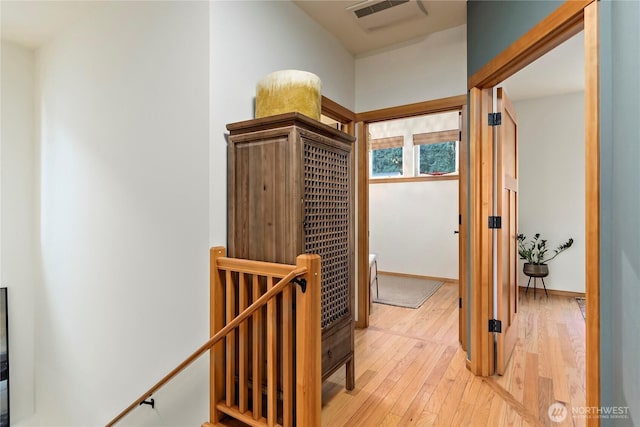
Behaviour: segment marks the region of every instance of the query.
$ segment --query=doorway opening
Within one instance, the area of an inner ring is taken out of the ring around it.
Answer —
[[[384,134],[376,128],[376,124],[442,113],[452,114],[459,140],[466,141],[466,95],[441,99],[356,114],[358,132],[358,271],[369,272],[370,238],[370,183],[375,182],[369,178],[371,163],[369,157],[370,137],[380,143],[377,148],[383,149],[394,148],[386,146],[392,142],[389,135]],[[406,177],[384,177],[375,179],[376,185],[394,185],[390,181],[400,182],[404,184],[427,180],[452,180],[452,177],[458,180],[458,210],[452,214],[450,232],[453,237],[455,231],[459,231],[459,247],[467,247],[463,240],[467,237],[466,226],[467,222],[466,215],[461,215],[467,202],[466,195],[466,153],[465,144],[458,144],[457,157],[459,173],[442,175],[428,174],[420,175],[420,163],[412,160],[413,156],[407,156],[408,162],[402,169]],[[367,327],[369,321],[371,294],[370,282],[367,274],[358,274],[358,327]],[[414,140],[413,133],[407,142],[403,140],[404,151],[413,150],[420,152],[420,146],[430,142],[448,142],[440,139],[450,139],[451,125],[434,132],[418,132],[419,136]],[[466,294],[466,279],[459,277],[459,294]],[[460,309],[461,325],[467,323],[461,321],[465,309]],[[460,224],[456,224],[456,219],[461,219]],[[458,263],[464,261],[460,255]],[[462,302],[466,308],[466,301]],[[438,275],[440,279],[444,275]]]
[[[493,231],[495,235],[510,239],[511,246],[503,245],[504,250],[510,249],[511,262],[500,272],[493,295],[511,289],[502,285],[509,279],[515,283],[513,303],[517,305],[514,316],[495,314],[495,318],[503,321],[501,334],[496,334],[498,346],[500,338],[508,338],[511,332],[516,337],[508,351],[497,352],[496,367],[497,376],[492,379],[541,421],[548,419],[547,408],[560,400],[569,412],[585,405],[585,321],[576,298],[585,296],[585,203],[584,158],[582,154],[584,143],[584,36],[579,33],[522,70],[501,83],[493,93],[498,105],[507,104],[506,113],[501,107],[494,111],[502,111],[502,124],[496,128],[497,143],[495,150],[499,164],[507,151],[501,149],[511,120],[518,129],[513,151],[516,168],[513,176],[498,173],[498,183],[495,189],[497,204],[515,201],[516,219],[511,222],[502,217],[502,230]],[[530,243],[537,232],[547,243],[547,254],[542,256],[550,273],[536,283],[523,273],[524,262],[518,254],[520,243],[516,236],[527,235],[524,246],[530,248]],[[547,262],[555,253],[554,249],[570,239],[575,243],[554,261]],[[566,59],[569,67],[561,73],[550,73],[552,69],[563,64]],[[511,215],[508,210],[498,208],[498,214]],[[515,324],[514,331],[508,330],[512,320]],[[510,178],[515,184],[508,193]],[[564,72],[572,78],[563,80]],[[498,259],[508,254],[498,254]]]
[[[482,327],[492,318],[494,301],[492,271],[494,263],[492,231],[482,226],[486,218],[492,215],[493,183],[493,131],[483,119],[492,111],[493,87],[544,54],[584,29],[585,43],[585,87],[584,94],[585,116],[584,134],[585,172],[585,287],[587,298],[586,347],[591,350],[586,355],[586,406],[599,406],[600,399],[599,356],[599,216],[599,140],[598,45],[598,2],[569,2],[564,4],[485,67],[469,78],[470,98],[470,148],[472,181],[471,200],[473,222],[471,275],[473,284],[471,307],[471,330],[470,369],[478,375],[487,376],[492,374],[494,367],[493,334]],[[597,425],[599,420],[588,420],[588,425]],[[498,305],[505,302],[498,297]]]

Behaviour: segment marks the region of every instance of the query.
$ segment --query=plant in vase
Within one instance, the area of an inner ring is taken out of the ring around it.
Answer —
[[[528,242],[526,235],[520,233],[517,237],[518,243],[518,253],[521,259],[525,261],[523,272],[528,276],[533,277],[546,277],[548,274],[548,267],[547,262],[551,261],[561,253],[569,248],[573,245],[573,238],[570,238],[553,250],[553,255],[548,256],[547,239],[540,239],[540,233],[536,233]]]

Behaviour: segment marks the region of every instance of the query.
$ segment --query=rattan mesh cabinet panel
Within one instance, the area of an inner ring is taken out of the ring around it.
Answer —
[[[304,207],[305,253],[314,253],[320,255],[323,261],[322,266],[323,285],[322,298],[322,328],[326,327],[345,316],[349,311],[349,261],[348,256],[349,238],[349,184],[348,173],[349,153],[329,149],[321,145],[308,141],[304,141],[304,182],[305,200]]]
[[[353,350],[354,346],[354,240],[352,148],[353,137],[297,113],[291,113],[226,125],[230,132],[228,156],[228,250],[229,256],[293,264],[296,256],[302,253],[316,253],[322,258],[322,370],[324,380],[342,366],[346,366],[346,387],[351,390],[354,386]]]

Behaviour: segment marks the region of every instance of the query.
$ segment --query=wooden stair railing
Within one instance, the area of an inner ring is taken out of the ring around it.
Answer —
[[[210,350],[210,420],[202,426],[220,426],[226,417],[231,417],[247,425],[275,427],[306,426],[319,426],[321,418],[321,355],[320,296],[321,288],[320,257],[316,255],[301,255],[296,258],[296,266],[230,258],[226,257],[226,250],[222,246],[210,249],[211,338],[180,364],[108,423],[107,427],[113,426],[203,354]]]

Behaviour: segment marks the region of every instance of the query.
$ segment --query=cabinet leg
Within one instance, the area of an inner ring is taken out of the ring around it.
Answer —
[[[355,370],[353,357],[348,361],[346,363],[346,389],[349,390],[353,390],[355,387]]]

